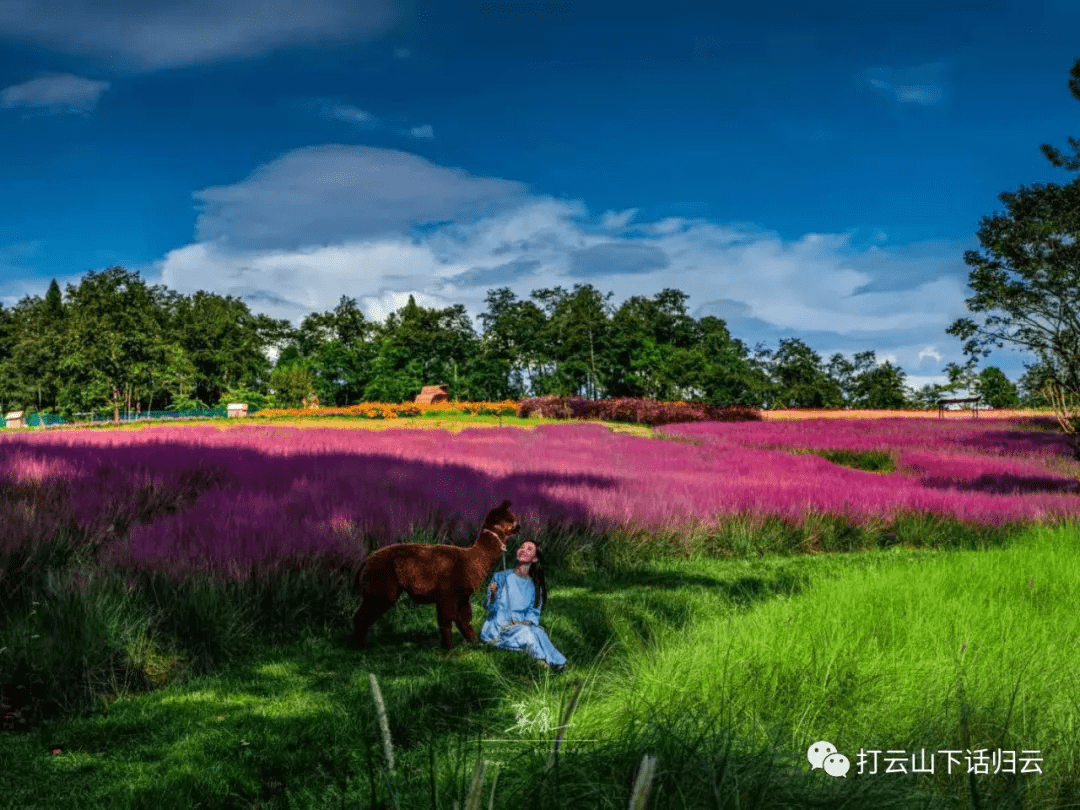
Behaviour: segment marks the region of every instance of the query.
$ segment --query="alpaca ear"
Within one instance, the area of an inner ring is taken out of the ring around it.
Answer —
[[[504,511],[509,509],[511,505],[511,500],[504,500],[504,502],[500,505],[499,509]]]

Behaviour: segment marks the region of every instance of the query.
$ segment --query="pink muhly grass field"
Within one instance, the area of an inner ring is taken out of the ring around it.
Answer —
[[[1069,452],[1063,436],[1026,432],[1000,420],[969,423],[903,420],[808,420],[804,422],[701,423],[667,426],[660,431],[700,442],[664,441],[612,433],[604,426],[585,424],[545,425],[532,430],[476,427],[456,434],[433,430],[350,431],[334,429],[248,426],[165,426],[130,432],[73,431],[53,434],[0,436],[0,469],[21,482],[60,477],[69,493],[66,514],[25,514],[7,544],[77,521],[80,526],[106,526],[125,510],[136,521],[130,535],[108,545],[106,563],[171,571],[212,570],[243,578],[251,570],[321,556],[354,564],[362,560],[365,534],[390,543],[418,527],[438,526],[459,543],[471,543],[487,510],[509,498],[527,536],[556,526],[661,530],[710,523],[741,513],[779,516],[801,523],[809,513],[842,515],[859,524],[892,520],[898,510],[935,513],[981,524],[1077,517],[1080,512],[1075,480],[1041,465]],[[899,471],[888,475],[849,469],[812,455],[794,455],[779,448],[883,450],[895,453]]]

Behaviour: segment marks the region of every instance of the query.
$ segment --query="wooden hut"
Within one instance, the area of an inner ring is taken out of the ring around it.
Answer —
[[[419,394],[415,398],[414,403],[430,403],[445,402],[449,401],[448,390],[448,385],[437,385],[433,386],[424,386]]]

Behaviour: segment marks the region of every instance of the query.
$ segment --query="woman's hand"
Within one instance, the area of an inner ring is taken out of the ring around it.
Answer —
[[[497,585],[494,581],[489,585],[489,589],[492,599],[495,595],[497,590]]]

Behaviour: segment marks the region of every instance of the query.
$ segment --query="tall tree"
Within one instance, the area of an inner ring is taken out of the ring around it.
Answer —
[[[957,319],[946,331],[966,342],[963,351],[972,358],[989,356],[989,346],[1003,347],[1007,341],[1034,352],[1060,385],[1080,392],[1080,243],[1080,180],[1063,187],[1050,184],[1022,187],[1018,193],[1000,194],[1009,214],[983,218],[978,237],[987,254],[967,250],[963,260],[972,267],[968,283],[974,294],[964,302],[973,313],[1004,313],[987,315],[982,328],[968,318]]]
[[[519,301],[508,286],[488,291],[485,300],[488,309],[479,315],[483,328],[480,353],[471,372],[478,394],[481,390],[486,393],[480,398],[496,400],[523,398],[528,392],[528,387],[545,362],[541,345],[541,338],[547,323],[546,314],[532,301]]]
[[[1021,403],[1024,407],[1033,408],[1047,408],[1052,407],[1052,403],[1046,392],[1047,387],[1052,383],[1052,376],[1051,371],[1038,363],[1033,364],[1025,364],[1025,372],[1017,383],[1021,396]]]
[[[879,410],[889,410],[905,408],[911,404],[906,394],[904,382],[905,373],[889,361],[879,365],[874,358],[874,351],[856,354],[857,365],[860,359],[867,358],[873,366],[863,371],[856,376],[854,388],[854,403],[856,407]]]
[[[800,339],[781,339],[778,350],[771,359],[771,372],[777,386],[775,401],[776,407],[804,407],[808,408],[839,407],[843,405],[843,397],[839,384],[828,376],[822,367],[820,356]]]
[[[189,298],[182,298],[174,301],[173,338],[182,348],[197,370],[193,398],[208,404],[218,404],[227,391],[238,386],[260,387],[268,381],[272,365],[264,352],[269,345],[284,348],[293,336],[287,320],[276,320],[262,314],[252,315],[246,303],[232,296],[222,296],[200,290]]]
[[[279,363],[271,374],[270,385],[272,392],[272,406],[279,408],[301,408],[304,401],[312,392],[314,385],[313,376],[302,361],[291,363],[287,362],[283,364]]]
[[[608,343],[611,310],[609,300],[613,293],[602,294],[590,284],[576,284],[569,294],[560,287],[535,291],[530,295],[544,307],[548,319],[542,338],[552,361],[553,371],[542,376],[543,393],[565,395],[584,395],[591,398],[599,397],[605,386],[600,371],[604,364],[604,355],[610,350]]]
[[[1000,409],[1019,407],[1020,402],[1017,388],[999,368],[992,366],[986,368],[980,373],[977,385],[980,397],[990,407]]]
[[[1055,167],[1064,168],[1071,171],[1080,171],[1080,140],[1068,136],[1068,140],[1074,151],[1072,158],[1063,156],[1059,151],[1049,144],[1040,145],[1042,152]],[[1077,59],[1070,71],[1069,90],[1076,99],[1080,101],[1080,59]]]
[[[689,385],[688,395],[709,405],[722,406],[737,404],[761,408],[772,386],[767,370],[749,361],[746,348],[741,341],[732,338],[724,321],[708,314],[696,322],[694,345],[692,350],[693,364],[687,368],[684,382]]]
[[[396,312],[390,313],[375,335],[378,349],[370,381],[365,388],[364,399],[398,402],[413,398],[423,385],[449,384],[452,398],[457,398],[462,371],[472,354],[478,350],[479,342],[464,306],[460,304],[441,309],[419,307],[411,294],[407,304]]]
[[[60,396],[71,410],[92,411],[106,403],[112,408],[114,419],[118,418],[120,405],[127,402],[131,389],[142,383],[154,358],[155,351],[163,339],[155,313],[153,296],[137,271],[132,273],[120,267],[112,267],[99,273],[89,272],[77,287],[68,284],[69,326],[65,333],[70,346],[79,346],[78,351],[68,351],[61,361]]]
[[[1008,341],[1035,353],[1047,379],[1046,394],[1055,405],[1062,428],[1069,434],[1075,456],[1080,459],[1080,416],[1076,411],[1075,397],[1080,396],[1080,178],[1065,186],[1049,183],[1022,187],[1015,193],[1000,194],[1008,214],[982,218],[978,237],[987,255],[968,250],[963,258],[972,268],[968,286],[976,293],[965,301],[971,312],[1004,312],[986,317],[983,328],[968,318],[957,319],[947,331],[965,341],[965,354],[988,356],[990,345],[1001,347]],[[1053,165],[1073,171],[1080,170],[1080,140],[1068,138],[1076,154],[1068,159],[1051,146],[1043,143],[1042,152]],[[1073,65],[1069,87],[1073,96],[1080,101],[1080,58]]]
[[[611,320],[608,349],[604,354],[604,378],[607,382],[607,393],[612,396],[644,396],[667,400],[685,397],[693,387],[688,378],[701,371],[701,358],[694,350],[698,326],[686,311],[687,294],[667,287],[649,300],[643,296],[631,296],[616,310]]]
[[[0,418],[4,417],[10,410],[15,410],[12,406],[16,400],[16,385],[14,363],[13,358],[15,345],[15,317],[13,311],[5,308],[0,302]]]

